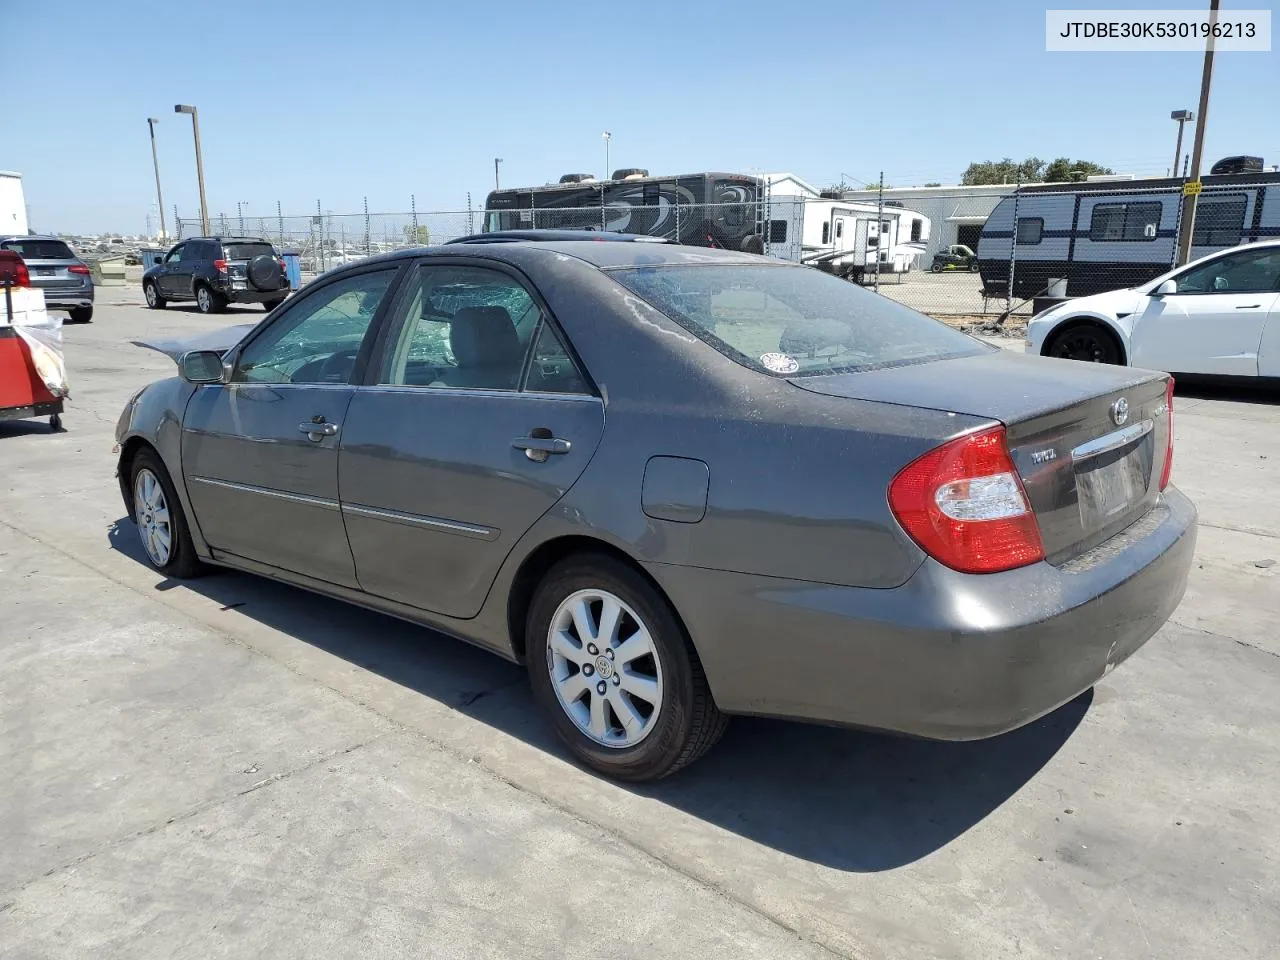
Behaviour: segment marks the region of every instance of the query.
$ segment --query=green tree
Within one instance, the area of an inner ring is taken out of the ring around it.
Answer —
[[[924,184],[925,187],[939,187],[943,185],[939,182],[929,182]]]
[[[406,224],[403,228],[403,234],[406,245],[411,246],[427,246],[430,242],[430,237],[428,228],[424,225],[419,225],[415,227],[410,224]]]
[[[1077,182],[1086,180],[1089,176],[1113,174],[1113,170],[1090,161],[1080,160],[1073,161],[1068,158],[1060,157],[1048,164],[1044,172],[1043,179],[1048,182]]]
[[[961,181],[963,185],[1014,184],[1021,182],[1025,183],[1042,181],[1045,163],[1037,157],[1030,157],[1020,162],[1007,157],[997,161],[972,162],[965,171]]]

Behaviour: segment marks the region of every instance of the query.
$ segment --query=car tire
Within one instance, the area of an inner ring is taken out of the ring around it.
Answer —
[[[203,314],[221,313],[225,310],[227,302],[225,298],[220,295],[206,284],[200,284],[195,288],[197,310]]]
[[[129,475],[133,518],[146,559],[158,572],[175,579],[189,579],[205,572],[205,565],[195,553],[186,518],[169,474],[156,453],[148,448],[136,453],[131,463]]]
[[[935,262],[931,264],[930,271],[933,273],[939,273],[943,272],[944,268],[943,264],[939,262]]]
[[[284,302],[286,298],[277,299],[263,302],[263,306],[266,311],[269,312],[273,310]]]
[[[143,290],[147,305],[151,309],[164,309],[167,303],[165,299],[160,293],[158,288],[154,281],[149,281],[143,284]]]
[[[75,323],[92,323],[93,307],[89,307],[80,307],[69,310],[69,316],[71,321]]]
[[[978,273],[980,270],[980,264],[975,260],[969,263],[968,268],[968,272],[973,273]]]
[[[535,697],[549,717],[557,735],[577,759],[594,770],[616,779],[634,782],[649,781],[668,776],[701,756],[720,738],[728,722],[713,699],[697,654],[674,610],[656,587],[632,568],[609,555],[589,553],[572,556],[553,567],[538,586],[529,609],[526,626],[528,668]],[[599,629],[610,603],[618,611],[609,637],[597,646],[598,634],[581,639],[578,625],[584,616],[587,633]]]
[[[1053,334],[1042,353],[1046,356],[1089,362],[1121,365],[1124,361],[1120,346],[1112,332],[1094,322],[1081,322],[1063,328]]]

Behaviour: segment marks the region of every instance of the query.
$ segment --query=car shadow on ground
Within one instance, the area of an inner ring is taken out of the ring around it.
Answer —
[[[908,864],[947,845],[1005,802],[1051,759],[1078,726],[1092,702],[1091,690],[1037,722],[998,738],[968,743],[932,743],[858,731],[755,718],[734,718],[723,741],[694,765],[659,784],[615,787],[651,797],[723,829],[799,858],[851,872],[877,872]],[[523,668],[436,632],[260,577],[228,570],[190,581],[162,580],[156,589],[191,589],[229,609],[370,671],[557,756],[568,757],[534,704]],[[121,518],[108,534],[111,547],[140,563],[147,563],[131,522]]]
[[[1178,400],[1208,400],[1234,402],[1270,406],[1280,406],[1280,388],[1273,382],[1252,382],[1245,380],[1226,381],[1212,378],[1205,378],[1188,375],[1176,375],[1174,408],[1176,417]]]

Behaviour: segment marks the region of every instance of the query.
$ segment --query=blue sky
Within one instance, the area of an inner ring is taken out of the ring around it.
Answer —
[[[5,110],[0,126],[0,169],[22,171],[33,229],[140,232],[155,199],[146,117],[156,116],[165,204],[194,217],[198,199],[189,119],[172,113],[175,102],[199,105],[210,213],[234,215],[237,200],[247,203],[250,217],[313,211],[358,212],[366,195],[374,212],[405,211],[415,193],[419,210],[461,210],[469,190],[478,206],[493,183],[493,158],[501,155],[503,186],[543,183],[569,171],[604,173],[603,129],[613,132],[609,164],[672,173],[702,170],[791,171],[820,186],[846,175],[870,181],[882,170],[890,183],[956,182],[970,160],[1065,155],[1095,160],[1123,172],[1162,175],[1172,159],[1175,128],[1169,110],[1197,105],[1202,56],[1196,53],[1118,54],[1044,52],[1044,5],[1019,0],[895,3],[623,2],[294,2],[244,5],[78,2],[49,5],[0,0],[5,26]],[[1219,54],[1207,135],[1206,160],[1247,152],[1280,163],[1280,53]]]

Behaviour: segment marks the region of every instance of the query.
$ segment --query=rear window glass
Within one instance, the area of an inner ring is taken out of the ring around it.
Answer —
[[[41,259],[74,259],[75,255],[65,243],[59,240],[37,239],[28,240],[22,239],[5,241],[0,247],[17,252],[24,260]]]
[[[800,375],[848,372],[978,354],[992,349],[951,328],[902,305],[811,267],[727,265],[670,265],[612,270],[609,276],[728,357],[752,369],[778,375]]]
[[[250,260],[261,255],[276,256],[270,243],[224,243],[225,259],[230,260]]]

